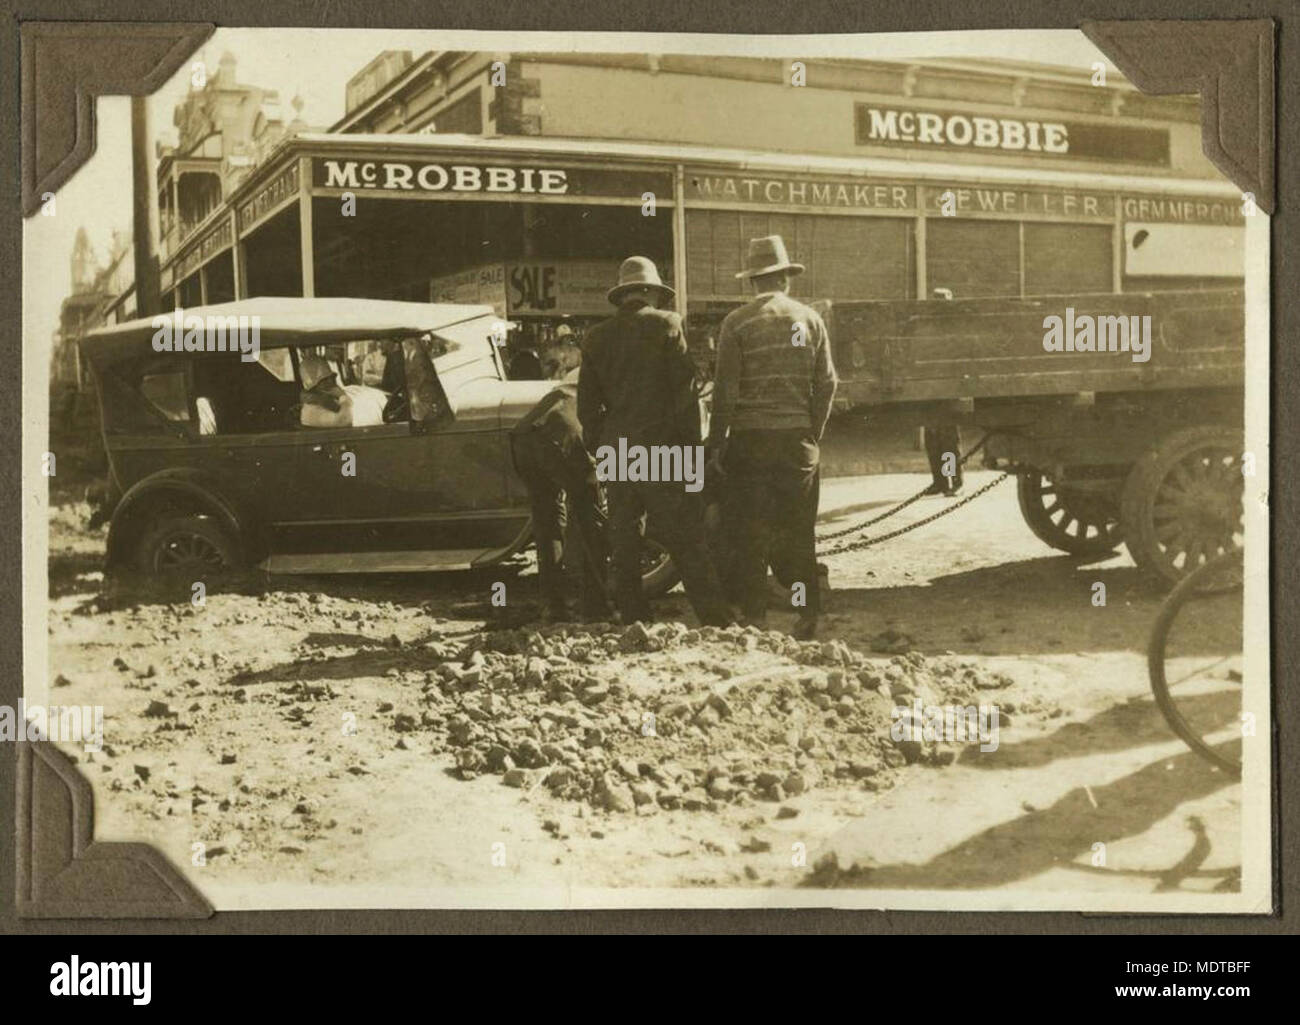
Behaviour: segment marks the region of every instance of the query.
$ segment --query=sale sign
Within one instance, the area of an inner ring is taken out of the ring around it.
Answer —
[[[507,305],[510,316],[598,315],[612,313],[613,309],[607,299],[607,292],[617,282],[618,262],[584,261],[526,261],[507,265],[506,274]]]

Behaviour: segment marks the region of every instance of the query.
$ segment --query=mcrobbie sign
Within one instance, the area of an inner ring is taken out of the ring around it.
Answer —
[[[501,162],[484,163],[455,161],[369,160],[318,158],[313,160],[313,187],[323,189],[440,195],[524,196],[535,199],[554,199],[573,196],[623,197],[630,203],[642,204],[645,192],[651,192],[662,199],[671,199],[670,176],[581,167],[559,168]]]
[[[867,104],[856,104],[856,141],[861,145],[916,146],[1011,153],[1060,158],[1109,160],[1121,163],[1165,164],[1169,163],[1169,137],[1167,131],[1076,122],[1043,121],[1020,118],[883,107]]]
[[[520,194],[563,195],[568,191],[567,173],[564,169],[527,167],[491,166],[451,163],[421,163],[394,161],[327,160],[319,160],[314,184],[325,188],[360,189],[380,189],[389,191],[462,192],[490,192]]]

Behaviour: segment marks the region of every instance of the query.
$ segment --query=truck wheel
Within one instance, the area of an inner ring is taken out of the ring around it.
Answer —
[[[1027,525],[1038,538],[1052,547],[1076,556],[1101,556],[1113,551],[1121,541],[1120,522],[1113,503],[1100,494],[1058,487],[1053,481],[1041,473],[1031,471],[1018,474],[1017,491],[1020,509]]]
[[[142,573],[157,577],[199,579],[204,575],[228,570],[238,563],[238,547],[228,533],[211,517],[193,514],[163,516],[144,530],[136,547],[135,565]]]
[[[1240,466],[1243,438],[1241,429],[1218,425],[1188,427],[1172,433],[1140,458],[1130,471],[1121,495],[1121,517],[1127,549],[1140,568],[1174,583],[1204,563],[1240,543],[1243,527],[1243,480]]]

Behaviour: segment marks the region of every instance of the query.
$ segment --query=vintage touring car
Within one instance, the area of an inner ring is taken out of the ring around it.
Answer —
[[[547,381],[507,381],[496,343],[505,325],[490,307],[355,299],[263,297],[165,314],[163,320],[140,318],[92,333],[81,344],[97,383],[110,476],[108,566],[173,577],[253,564],[273,573],[401,572],[486,567],[516,554],[531,540],[528,493],[513,469],[508,430],[553,385]],[[302,426],[303,362],[310,354],[325,359],[339,383],[385,388],[382,422],[364,426]],[[181,344],[154,340],[172,325],[257,326],[255,353],[214,329]],[[646,584],[651,592],[666,590],[675,579],[671,562],[653,541],[647,541]]]

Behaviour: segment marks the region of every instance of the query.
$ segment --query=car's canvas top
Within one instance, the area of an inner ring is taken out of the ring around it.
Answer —
[[[260,344],[264,348],[312,342],[323,344],[364,339],[381,339],[439,330],[458,324],[495,315],[491,306],[343,298],[258,297],[227,303],[181,309],[181,317],[258,317]],[[92,359],[109,361],[150,346],[157,329],[153,317],[144,317],[90,332],[81,342],[83,352]],[[177,311],[168,311],[161,315],[173,317]]]

